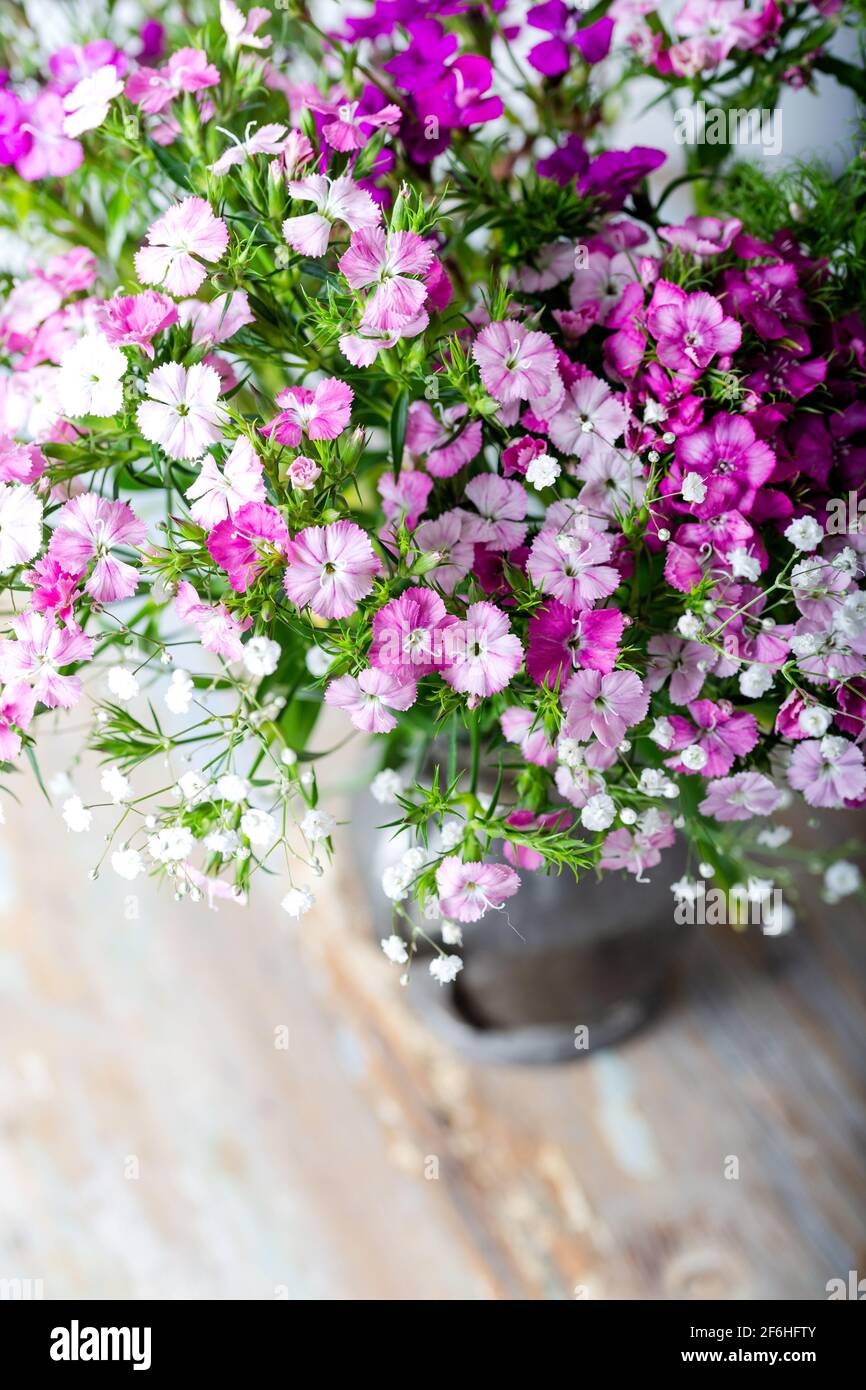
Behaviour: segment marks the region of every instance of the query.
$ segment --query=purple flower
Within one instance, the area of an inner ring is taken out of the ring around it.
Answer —
[[[615,608],[591,610],[578,614],[555,599],[549,602],[530,619],[528,629],[527,673],[539,686],[546,680],[551,687],[574,667],[579,666],[607,673],[613,670],[618,652],[618,645],[627,619]]]
[[[208,550],[216,564],[227,572],[232,588],[242,593],[248,589],[268,560],[284,554],[288,541],[288,531],[284,520],[275,508],[264,503],[253,502],[247,504],[213,528],[208,539]]]
[[[707,794],[699,806],[700,813],[723,822],[746,820],[758,815],[767,816],[778,808],[782,800],[782,794],[766,776],[756,772],[746,771],[735,775],[712,781],[707,785]]]
[[[546,76],[555,77],[567,71],[570,65],[572,48],[576,47],[588,65],[598,63],[608,54],[615,21],[606,17],[582,28],[577,28],[577,15],[561,0],[547,0],[533,7],[527,13],[526,19],[530,26],[548,33],[551,37],[536,44],[527,55],[527,60],[534,69]]]
[[[667,759],[667,765],[680,773],[699,771],[704,777],[715,778],[725,776],[730,770],[735,759],[750,752],[758,740],[758,726],[753,714],[743,711],[735,711],[726,700],[717,704],[710,700],[696,700],[688,706],[694,725],[682,716],[670,715],[669,720],[673,730],[673,738],[669,746],[678,752],[693,745],[701,749],[706,761],[698,768],[692,768],[678,757]]]
[[[742,334],[741,325],[725,314],[719,299],[703,291],[687,294],[681,287],[660,279],[656,284],[647,313],[647,325],[656,342],[659,361],[670,370],[692,372],[696,368],[703,371],[716,355],[729,355],[740,345]]]
[[[756,491],[772,474],[775,464],[774,452],[764,441],[757,439],[752,426],[745,417],[717,414],[710,424],[679,440],[676,447],[676,463],[683,474],[697,472],[706,484],[706,496],[702,502],[690,504],[694,515],[704,520],[734,509],[748,513],[754,501]]]
[[[793,752],[788,773],[789,785],[803,794],[805,800],[812,806],[828,808],[842,808],[846,802],[859,801],[866,792],[866,775],[863,753],[856,745],[838,736],[830,735],[820,739],[810,739],[800,744]]]

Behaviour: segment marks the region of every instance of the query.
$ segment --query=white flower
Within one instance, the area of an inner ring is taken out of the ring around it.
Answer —
[[[678,900],[694,902],[702,890],[702,886],[697,882],[684,877],[679,880],[671,884],[671,891]]]
[[[100,786],[111,798],[114,804],[119,804],[129,799],[132,792],[132,786],[128,779],[117,766],[104,770],[100,780]]]
[[[789,524],[784,533],[785,537],[796,549],[806,552],[814,550],[824,537],[824,530],[815,519],[807,515],[796,519]]]
[[[708,756],[704,748],[697,744],[693,744],[686,747],[680,752],[679,757],[684,766],[693,771],[700,771],[706,764],[708,760]]]
[[[315,678],[321,678],[326,674],[331,665],[331,659],[319,646],[313,646],[306,652],[305,663],[308,670]]]
[[[252,845],[262,847],[273,842],[276,835],[276,824],[273,817],[269,813],[254,808],[250,808],[242,814],[240,821],[240,829]]]
[[[560,736],[557,741],[556,750],[558,762],[571,769],[577,769],[583,765],[584,747],[576,740],[566,736]]]
[[[248,673],[255,677],[262,677],[272,674],[276,670],[281,653],[281,649],[278,643],[264,636],[257,636],[250,639],[243,647],[243,664]]]
[[[613,822],[616,812],[615,804],[612,798],[604,793],[596,793],[589,798],[580,813],[580,819],[583,826],[590,831],[602,831],[607,829]]]
[[[759,560],[742,547],[736,547],[730,551],[728,558],[734,577],[745,579],[750,582],[755,582],[760,578],[761,569]]]
[[[682,496],[685,501],[699,504],[705,501],[707,493],[706,483],[699,473],[691,471],[686,473],[683,479]]]
[[[677,625],[677,629],[680,635],[685,638],[690,640],[695,639],[700,635],[701,629],[701,624],[699,619],[695,613],[687,612],[682,615],[678,620]]]
[[[298,920],[313,907],[315,900],[311,892],[305,888],[292,887],[281,900],[281,908],[292,918]]]
[[[665,749],[670,749],[674,738],[674,729],[669,719],[665,717],[661,717],[655,720],[652,730],[650,732],[649,737],[661,747]]]
[[[408,894],[411,877],[400,865],[393,865],[386,868],[383,872],[381,878],[382,889],[386,897],[395,902],[403,900]]]
[[[139,683],[134,673],[126,666],[118,664],[108,669],[107,676],[107,683],[110,693],[122,702],[132,701],[139,693],[140,689]]]
[[[634,825],[638,818],[637,812],[632,807],[625,807],[620,812],[620,819],[622,823],[627,826]]]
[[[821,737],[826,733],[832,722],[832,713],[824,707],[813,705],[802,710],[798,717],[798,724],[801,732],[810,737]]]
[[[283,765],[287,767],[292,767],[296,765],[298,761],[298,756],[294,749],[288,747],[284,747],[281,752],[280,756],[280,760]]]
[[[858,568],[858,561],[857,554],[851,546],[845,546],[840,552],[835,555],[831,561],[832,567],[848,575],[851,579],[857,574]]]
[[[774,890],[774,881],[770,879],[762,879],[755,876],[749,876],[746,887],[746,896],[750,902],[763,902],[771,898]]]
[[[43,506],[29,486],[0,484],[0,572],[5,572],[16,566],[29,562],[36,554],[42,543],[42,524]]]
[[[652,797],[668,797],[671,786],[676,795],[676,786],[661,769],[644,768],[641,773],[638,786],[639,792]]]
[[[374,777],[370,787],[371,794],[379,804],[384,805],[395,803],[398,795],[402,794],[405,788],[405,781],[403,777],[398,771],[391,769],[384,769]]]
[[[336,825],[336,821],[329,813],[318,809],[310,809],[305,815],[300,825],[301,831],[307,840],[314,843],[329,838]]]
[[[192,850],[194,842],[193,835],[187,827],[176,825],[164,827],[148,838],[147,845],[148,851],[155,860],[164,864],[185,859]]]
[[[561,467],[557,460],[550,455],[545,453],[533,459],[529,462],[525,476],[527,483],[535,487],[539,491],[552,485],[560,475]]]
[[[771,902],[763,907],[762,914],[762,934],[770,936],[779,936],[788,933],[794,925],[795,917],[792,909],[787,904]]]
[[[67,772],[58,772],[51,777],[48,783],[48,789],[53,795],[58,797],[72,793],[72,782]]]
[[[829,900],[833,902],[857,892],[861,885],[862,879],[861,873],[857,865],[845,860],[838,860],[825,870],[823,881],[825,891]]]
[[[446,853],[455,849],[462,844],[466,831],[465,823],[459,819],[455,818],[447,822],[443,827],[439,836],[439,847]]]
[[[190,770],[180,777],[177,784],[177,790],[180,796],[186,800],[192,802],[205,799],[203,794],[209,790],[209,783],[197,772]]]
[[[451,921],[444,919],[441,925],[441,937],[444,945],[462,946],[463,942],[463,934],[461,926]]]
[[[85,132],[99,127],[106,119],[111,101],[122,93],[124,84],[119,80],[116,67],[111,63],[97,69],[90,75],[80,80],[64,98],[63,106],[67,114],[62,124],[63,135],[73,139]]]
[[[413,847],[408,850],[401,856],[400,865],[405,871],[413,875],[421,868],[423,867],[426,861],[426,856],[424,850],[419,847]]]
[[[214,853],[219,853],[224,857],[228,857],[235,853],[239,846],[239,840],[235,830],[216,829],[206,836],[204,842],[207,849]]]
[[[226,773],[219,777],[216,784],[216,789],[218,797],[233,804],[238,804],[247,800],[250,792],[250,786],[248,781],[236,774]]]
[[[769,666],[756,662],[740,673],[739,678],[739,687],[742,694],[749,698],[758,698],[772,687],[774,678],[773,672]]]
[[[841,604],[834,612],[833,624],[836,629],[847,637],[853,639],[858,639],[866,633],[866,591],[860,590],[855,590],[846,594]]]
[[[91,415],[101,417],[112,417],[120,410],[123,400],[122,379],[127,369],[127,358],[121,349],[110,344],[101,333],[89,333],[79,340],[61,354],[58,381],[58,390],[62,413],[71,419]]]
[[[383,952],[390,961],[397,964],[404,964],[409,960],[408,952],[404,941],[399,935],[393,934],[380,941]]]
[[[834,763],[844,756],[852,746],[848,740],[838,735],[827,735],[822,738],[820,746],[823,760],[827,763]]]
[[[165,695],[165,703],[171,712],[177,714],[186,714],[189,710],[194,692],[194,684],[188,673],[180,668],[173,671],[171,681]]]
[[[111,859],[112,868],[121,877],[131,881],[137,878],[141,873],[145,872],[145,863],[140,851],[130,848],[113,852]]]
[[[782,847],[791,839],[792,831],[788,826],[779,825],[765,828],[760,831],[757,836],[757,843],[767,848],[774,849]]]
[[[69,830],[79,833],[89,831],[92,821],[92,812],[86,808],[79,796],[73,795],[64,802],[62,809],[62,814]]]
[[[429,967],[429,973],[442,985],[453,982],[459,972],[463,967],[463,960],[458,955],[445,955],[432,958]]]

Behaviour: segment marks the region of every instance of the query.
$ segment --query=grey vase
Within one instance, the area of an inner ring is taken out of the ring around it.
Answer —
[[[578,883],[566,870],[560,875],[521,871],[521,887],[503,911],[490,911],[479,922],[463,926],[463,969],[453,984],[441,986],[426,970],[433,949],[422,941],[411,972],[408,1000],[435,1030],[467,1057],[487,1062],[541,1064],[580,1059],[590,1051],[616,1044],[648,1021],[665,998],[688,928],[676,925],[670,883],[684,872],[685,852],[680,843],[667,852],[644,884],[622,874],[582,875]],[[377,938],[402,929],[381,886],[382,875],[415,841],[379,826],[395,817],[363,791],[354,797],[351,822],[357,864]]]

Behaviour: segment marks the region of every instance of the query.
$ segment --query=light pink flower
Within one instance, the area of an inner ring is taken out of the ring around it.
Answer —
[[[193,295],[206,278],[207,270],[196,257],[215,264],[222,258],[228,244],[228,230],[223,220],[215,216],[207,200],[197,197],[189,197],[172,207],[152,224],[147,233],[146,244],[134,255],[136,271],[142,283],[164,286],[172,294],[182,296]]]
[[[482,473],[470,480],[465,487],[465,496],[476,508],[479,514],[465,513],[462,537],[497,551],[509,551],[521,545],[526,535],[527,494],[521,483],[503,478],[496,474]]]
[[[706,699],[690,702],[688,709],[694,724],[682,716],[673,714],[668,717],[673,735],[668,745],[677,755],[666,760],[667,765],[683,775],[694,771],[677,756],[685,747],[696,746],[703,750],[707,760],[699,770],[701,775],[709,779],[727,775],[736,759],[750,752],[758,741],[759,733],[755,717],[747,711],[735,711],[727,700],[717,703]]]
[[[678,286],[658,280],[647,313],[647,325],[656,342],[659,361],[671,370],[705,369],[716,355],[728,355],[740,346],[742,334],[740,323],[725,314],[719,299],[704,291],[688,294]]]
[[[625,870],[642,879],[644,870],[659,864],[661,857],[660,850],[672,846],[676,838],[671,818],[668,814],[652,808],[641,817],[634,830],[622,828],[610,832],[604,840],[600,867],[611,870]]]
[[[557,353],[552,340],[547,333],[527,330],[525,326],[513,320],[492,322],[481,329],[472,347],[472,355],[479,368],[482,381],[489,394],[502,403],[552,395],[554,381],[559,382]]]
[[[462,537],[463,519],[458,509],[444,513],[434,520],[422,522],[415,532],[414,541],[420,553],[439,557],[437,565],[425,573],[428,581],[437,585],[447,594],[451,594],[459,583],[472,569],[474,561],[474,544]]]
[[[32,719],[36,701],[35,693],[29,685],[23,684],[12,686],[6,686],[0,694],[0,761],[11,761],[20,753],[22,741],[20,734],[15,730],[26,730]]]
[[[178,313],[181,323],[192,327],[192,343],[197,346],[204,344],[209,347],[226,341],[235,335],[239,330],[255,321],[246,291],[236,289],[228,293],[220,295],[210,302],[204,302],[197,299],[186,299],[178,305]]]
[[[547,736],[541,719],[536,722],[536,716],[534,712],[521,706],[512,706],[505,709],[500,718],[500,725],[503,735],[507,742],[517,745],[526,761],[548,769],[556,763],[556,751]]]
[[[181,92],[195,93],[219,84],[219,73],[215,66],[209,63],[205,52],[191,47],[184,47],[172,54],[167,65],[160,68],[138,67],[128,78],[124,91],[126,97],[148,114],[162,113]]]
[[[336,378],[328,378],[318,384],[314,391],[304,387],[289,387],[276,396],[276,403],[281,409],[280,413],[263,428],[262,433],[275,439],[279,444],[294,448],[300,445],[303,433],[311,440],[329,440],[337,438],[349,423],[353,392],[348,384]]]
[[[381,474],[377,482],[377,489],[382,499],[384,513],[390,525],[382,532],[383,540],[387,534],[393,537],[400,525],[404,524],[409,531],[414,531],[426,508],[428,499],[433,487],[433,480],[423,471],[412,469],[402,469],[396,479],[391,471]]]
[[[340,349],[353,366],[365,368],[373,364],[380,351],[392,349],[401,339],[411,339],[423,333],[429,323],[429,315],[423,308],[415,317],[401,324],[399,328],[388,334],[370,332],[345,334],[341,335],[338,341]]]
[[[345,152],[364,148],[370,139],[370,133],[361,127],[375,128],[385,126],[391,133],[399,123],[402,115],[399,105],[390,104],[373,113],[359,110],[360,103],[356,101],[333,103],[312,99],[307,104],[314,110],[329,117],[322,127],[322,133],[327,143],[334,149]]]
[[[635,455],[609,449],[584,458],[575,470],[575,475],[584,482],[579,501],[595,516],[610,518],[625,516],[644,501],[647,486],[640,461]]]
[[[167,363],[151,372],[146,382],[146,391],[150,399],[139,404],[137,414],[139,428],[146,439],[159,445],[169,457],[176,459],[192,459],[200,457],[209,446],[220,439],[223,414],[217,404],[221,389],[220,379],[213,367],[201,362],[188,369],[177,363]]]
[[[605,674],[589,669],[580,669],[570,677],[562,693],[562,702],[566,715],[565,730],[568,736],[584,742],[594,736],[608,748],[615,748],[623,739],[627,729],[643,720],[649,708],[649,695],[636,673],[629,671],[615,671]]]
[[[192,584],[183,580],[178,586],[175,608],[181,620],[188,623],[196,629],[204,649],[222,657],[229,662],[241,661],[243,655],[242,634],[253,624],[250,617],[241,623],[228,612],[225,604],[211,605],[202,601]]]
[[[590,375],[578,379],[566,392],[562,406],[549,423],[549,437],[558,449],[588,462],[606,459],[625,429],[628,418],[628,411],[622,399],[612,393],[606,383]]]
[[[394,729],[398,722],[390,710],[404,711],[412,706],[417,698],[417,685],[414,679],[406,680],[381,670],[370,667],[360,672],[358,678],[347,675],[332,681],[325,690],[325,702],[347,712],[355,727],[367,733],[386,733]]]
[[[673,704],[684,705],[697,698],[702,688],[707,675],[715,665],[716,655],[710,647],[694,641],[687,641],[672,634],[657,634],[650,638],[648,646],[649,661],[646,672],[646,686],[651,691],[657,691],[670,679],[670,697]]]
[[[570,290],[571,310],[578,312],[586,310],[588,306],[597,307],[595,321],[602,325],[606,324],[608,317],[619,302],[627,285],[635,281],[635,272],[631,260],[627,254],[621,252],[612,257],[601,251],[589,253],[586,266],[575,270]]]
[[[204,529],[209,529],[250,502],[265,502],[265,494],[262,465],[248,439],[238,436],[222,469],[211,455],[205,456],[198,476],[187,490],[186,496],[192,500],[191,515]]]
[[[82,684],[78,675],[62,675],[61,669],[70,665],[88,661],[92,658],[95,643],[78,628],[57,626],[53,614],[30,611],[13,620],[11,624],[18,640],[0,639],[0,680],[14,686],[25,683],[31,686],[36,700],[51,708],[70,708],[76,704],[82,693]]]
[[[360,327],[378,333],[388,333],[399,330],[418,315],[427,297],[427,287],[423,280],[410,277],[424,275],[433,261],[433,250],[422,237],[407,231],[400,231],[387,234],[381,227],[367,227],[354,233],[348,249],[338,261],[339,268],[353,289],[375,287],[366,303]]]
[[[788,774],[789,785],[803,794],[805,800],[812,806],[828,808],[842,808],[847,801],[859,801],[866,793],[866,772],[862,750],[854,744],[838,736],[830,735],[820,739],[811,739],[799,744],[792,754]]]
[[[297,455],[290,464],[287,473],[288,480],[295,489],[302,491],[311,491],[323,471],[315,460],[303,455]]]
[[[533,541],[527,565],[528,573],[536,586],[574,610],[581,610],[614,592],[621,582],[618,570],[606,562],[611,559],[612,545],[607,536],[593,531],[575,534],[571,531],[544,528]]]
[[[12,438],[0,435],[0,482],[6,483],[17,482],[28,484],[35,482],[44,472],[47,465],[43,454],[35,445],[19,443]]]
[[[465,405],[451,406],[442,412],[441,424],[427,401],[414,401],[409,408],[405,445],[410,456],[418,460],[424,459],[425,470],[434,477],[441,478],[451,477],[477,456],[481,449],[483,440],[482,423],[477,419],[463,425],[468,409]]]
[[[413,586],[374,613],[372,628],[373,640],[367,656],[370,664],[402,680],[418,679],[446,667],[452,657],[451,637],[457,618],[447,614],[443,600],[433,590]]]
[[[381,566],[367,535],[357,524],[344,520],[322,527],[307,527],[287,547],[288,566],[284,578],[284,587],[289,598],[300,609],[309,606],[315,614],[327,618],[347,618],[354,612],[359,601],[371,591],[375,574],[379,573]]]
[[[505,688],[523,661],[523,648],[518,638],[512,633],[509,618],[493,604],[481,601],[468,607],[465,619],[458,622],[449,634],[453,662],[443,672],[443,677],[452,688],[470,696],[470,707],[476,705],[482,697],[491,695]]]
[[[55,559],[69,575],[81,576],[92,558],[96,563],[84,586],[85,590],[101,604],[131,597],[137,588],[139,576],[137,570],[111,553],[116,546],[138,547],[146,536],[146,527],[126,503],[103,498],[94,493],[87,493],[74,498],[61,509],[49,546],[49,559]]]
[[[246,16],[232,0],[220,0],[220,23],[227,37],[227,50],[232,53],[241,48],[261,50],[268,48],[272,41],[270,36],[259,36],[257,30],[272,17],[270,9],[259,6],[252,6]]]
[[[724,778],[712,781],[707,785],[707,795],[699,806],[700,813],[723,822],[746,820],[756,815],[767,816],[778,808],[782,800],[782,794],[765,775],[756,772],[746,771]]]
[[[211,172],[218,175],[224,175],[230,169],[259,154],[281,154],[286,144],[289,132],[286,126],[274,123],[269,123],[251,131],[244,140],[232,144],[210,167]]]
[[[105,302],[101,307],[102,330],[109,343],[121,346],[138,346],[151,361],[155,355],[152,340],[157,333],[173,325],[178,319],[178,311],[173,301],[157,291],[147,290],[137,295],[115,297]]]
[[[457,855],[444,859],[436,869],[436,878],[440,909],[445,917],[465,923],[479,920],[490,909],[498,910],[503,908],[506,901],[516,893],[520,885],[519,875],[508,865],[478,862],[462,862]]]
[[[317,257],[325,254],[333,224],[342,221],[354,234],[362,229],[375,227],[381,219],[381,209],[367,191],[355,183],[349,175],[341,175],[333,180],[322,174],[310,174],[299,180],[290,180],[287,188],[296,201],[315,203],[315,213],[292,216],[283,222],[282,230],[285,240],[298,254]]]

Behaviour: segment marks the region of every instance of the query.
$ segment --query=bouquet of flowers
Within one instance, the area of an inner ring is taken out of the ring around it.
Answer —
[[[108,825],[99,862],[127,879],[158,873],[182,896],[245,902],[257,869],[284,876],[283,908],[294,918],[308,911],[336,821],[319,799],[314,730],[324,704],[346,733],[374,735],[380,767],[371,787],[390,825],[417,840],[382,882],[396,914],[387,954],[404,962],[427,918],[467,924],[508,904],[525,872],[623,872],[641,881],[682,833],[701,875],[758,895],[772,888],[760,865],[791,833],[772,819],[797,794],[814,808],[856,807],[866,802],[866,544],[860,524],[866,453],[862,160],[838,180],[803,169],[796,189],[747,168],[701,186],[701,213],[668,223],[648,190],[666,157],[654,148],[603,149],[601,95],[614,26],[628,17],[658,35],[647,5],[536,6],[515,27],[500,4],[383,4],[323,32],[312,4],[243,11],[224,0],[193,30],[152,18],[133,35],[112,30],[53,52],[40,80],[23,45],[0,96],[3,214],[32,240],[6,274],[0,314],[0,566],[5,600],[0,641],[0,751],[7,773],[27,760],[38,778],[40,734],[88,700],[88,744],[104,761],[100,789],[52,783],[70,831]],[[679,18],[680,52],[729,10],[742,11],[739,46],[755,48],[789,7],[688,3]],[[831,897],[860,889],[857,867],[839,855],[822,865]],[[838,238],[847,254],[826,254],[829,198]],[[436,949],[439,978],[452,978],[460,959]]]

